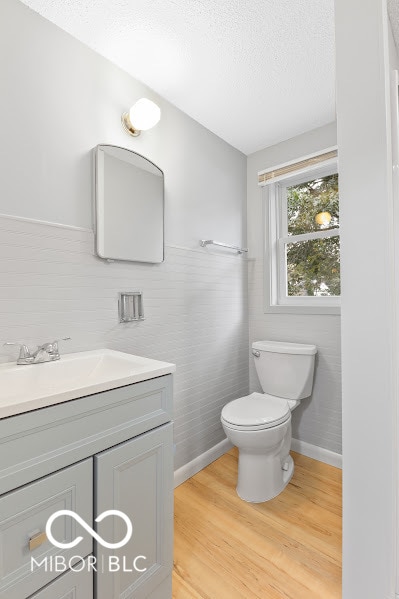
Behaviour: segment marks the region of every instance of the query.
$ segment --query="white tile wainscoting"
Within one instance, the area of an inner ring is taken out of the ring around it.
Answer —
[[[0,216],[0,342],[13,341],[33,345],[69,335],[72,339],[60,344],[61,353],[106,347],[175,363],[178,369],[174,378],[175,440],[176,445],[175,468],[180,468],[212,448],[225,438],[219,419],[222,405],[248,392],[248,348],[247,263],[244,257],[205,249],[192,250],[167,245],[164,263],[158,265],[116,262],[108,263],[94,256],[94,238],[91,230]],[[143,291],[145,321],[122,324],[118,320],[118,292],[137,290]],[[15,348],[0,348],[0,361],[16,360]]]

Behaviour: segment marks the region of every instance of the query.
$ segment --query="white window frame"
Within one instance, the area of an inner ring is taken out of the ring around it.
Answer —
[[[286,296],[287,285],[286,258],[285,259],[286,244],[290,243],[340,235],[339,229],[312,232],[300,235],[287,235],[287,217],[286,188],[290,186],[333,174],[338,172],[337,159],[331,159],[322,164],[304,169],[299,173],[290,174],[264,186],[262,191],[263,197],[265,236],[264,259],[264,296],[265,302],[264,311],[268,313],[319,314],[340,314],[340,296]]]

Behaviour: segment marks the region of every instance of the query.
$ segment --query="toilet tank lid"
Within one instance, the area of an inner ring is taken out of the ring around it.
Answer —
[[[267,340],[260,341],[254,342],[253,341],[252,348],[261,351],[277,353],[299,354],[308,355],[313,355],[317,353],[317,347],[314,345],[294,343],[273,341]]]

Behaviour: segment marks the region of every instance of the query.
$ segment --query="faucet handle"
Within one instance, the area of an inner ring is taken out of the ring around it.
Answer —
[[[19,359],[26,359],[31,357],[30,351],[28,347],[24,344],[21,344],[13,342],[6,342],[2,345],[5,346],[18,346],[20,349]]]
[[[59,339],[53,340],[55,341],[45,343],[39,346],[38,345],[38,350],[43,350],[49,353],[50,354],[57,354],[59,355],[58,343],[62,340],[64,341],[72,339],[70,337],[66,337],[66,338]]]
[[[57,339],[54,341],[52,345],[57,349],[58,349],[58,345],[59,341],[66,341],[71,340],[71,337],[64,337],[66,338]]]

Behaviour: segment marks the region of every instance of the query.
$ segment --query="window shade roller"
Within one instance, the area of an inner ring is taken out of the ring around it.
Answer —
[[[310,168],[327,161],[336,159],[338,154],[336,148],[322,153],[305,158],[299,161],[281,165],[258,173],[258,183],[261,185],[272,183],[291,174],[297,173],[301,171],[305,171]]]

